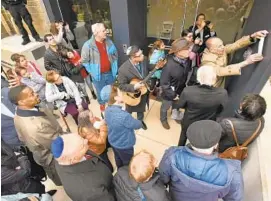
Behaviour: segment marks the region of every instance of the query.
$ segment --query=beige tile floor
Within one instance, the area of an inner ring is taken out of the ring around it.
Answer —
[[[160,162],[164,152],[169,146],[175,146],[178,141],[181,129],[181,126],[174,121],[170,119],[170,114],[168,114],[169,123],[171,127],[171,130],[166,130],[161,126],[159,118],[159,110],[162,103],[152,100],[150,102],[150,110],[145,113],[145,121],[148,127],[148,130],[141,129],[136,131],[136,138],[135,153],[143,149],[147,150],[154,154],[158,162]],[[243,169],[245,185],[245,201],[259,201],[263,200],[262,186],[260,170],[259,157],[259,151],[256,142],[250,150],[250,159],[246,163],[246,165]],[[58,191],[54,197],[54,200],[59,201],[68,201],[70,200],[64,191],[62,187],[57,187]],[[99,107],[97,101],[91,99],[91,109],[96,116],[100,116]],[[72,118],[69,116],[66,117],[67,121],[71,128],[72,132],[76,132],[77,128]],[[111,149],[108,150],[109,157],[115,169],[114,157]],[[47,189],[55,189],[54,185],[50,180],[45,183]],[[59,120],[60,124],[65,128],[65,124],[60,118]]]

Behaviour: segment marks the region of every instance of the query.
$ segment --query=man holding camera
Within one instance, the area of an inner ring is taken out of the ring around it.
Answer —
[[[23,19],[28,26],[29,30],[30,30],[33,37],[37,42],[41,42],[43,41],[40,37],[33,25],[32,22],[32,18],[25,5],[27,4],[27,0],[1,0],[2,5],[5,9],[9,11],[11,15],[14,19],[15,23],[17,26],[19,30],[22,35],[23,40],[22,45],[25,45],[31,42],[30,40],[27,32],[23,25],[22,20]]]

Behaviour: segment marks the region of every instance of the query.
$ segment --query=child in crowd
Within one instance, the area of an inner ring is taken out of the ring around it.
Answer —
[[[101,157],[106,163],[109,168],[110,168],[111,172],[113,172],[113,168],[110,161],[109,160],[107,154],[107,147],[106,149],[108,130],[104,120],[101,120],[93,115],[92,111],[88,110],[90,111],[84,111],[80,113],[79,112],[78,121],[78,134],[83,138],[88,140],[88,143],[89,149]]]
[[[114,189],[115,187],[116,196],[118,201],[139,201],[146,200],[165,201],[169,201],[171,200],[165,186],[163,184],[160,180],[160,176],[156,168],[157,162],[153,155],[143,149],[142,151],[135,155],[131,160],[129,166],[121,167],[116,174],[113,179]]]
[[[160,61],[159,60],[165,59],[165,45],[163,41],[162,40],[158,40],[156,41],[155,41],[152,48],[149,53],[149,59],[150,64],[156,64]],[[159,86],[159,81],[161,77],[162,70],[157,70],[153,75],[151,79],[151,87],[150,85],[151,91],[154,90],[155,86]],[[158,80],[158,85],[157,83]]]
[[[134,148],[136,137],[135,139],[135,134],[134,130],[142,128],[142,122],[139,120],[133,118],[130,113],[122,109],[123,100],[122,93],[117,87],[108,85],[102,89],[101,93],[101,97],[103,101],[108,102],[108,106],[105,111],[105,120],[107,124],[108,128],[108,140],[113,149],[114,154],[117,167],[119,168],[123,166],[128,165],[134,153]]]
[[[38,94],[41,101],[40,106],[42,107],[46,107],[47,102],[46,101],[45,92],[46,80],[40,75],[33,71],[34,72],[27,72],[27,69],[23,67],[16,67],[15,70],[16,74],[21,78],[20,82],[25,85],[33,89],[34,92]]]
[[[80,68],[80,73],[83,78],[88,86],[91,92],[93,99],[97,99],[96,95],[94,91],[91,79],[91,77],[86,70],[81,64],[81,57],[78,53],[77,51],[66,48],[63,48],[61,51],[61,53],[62,57],[67,59],[68,61],[69,62],[75,66],[75,67]]]
[[[48,102],[55,102],[56,105],[59,109],[62,114],[71,114],[76,123],[77,125],[78,123],[78,116],[81,111],[88,109],[88,107],[87,103],[83,100],[82,99],[79,91],[77,87],[74,82],[67,77],[63,76],[62,76],[57,72],[52,70],[47,72],[46,77],[47,82],[46,85],[46,91],[45,95]]]

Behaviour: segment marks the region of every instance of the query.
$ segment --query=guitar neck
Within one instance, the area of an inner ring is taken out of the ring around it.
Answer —
[[[159,69],[155,68],[140,82],[142,83],[146,83],[151,77],[151,76]]]

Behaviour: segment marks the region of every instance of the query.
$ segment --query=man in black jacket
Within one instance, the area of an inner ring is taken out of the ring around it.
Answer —
[[[16,156],[11,148],[2,140],[1,141],[1,195],[6,195],[15,194],[20,192],[27,193],[37,193],[41,194],[45,193],[45,187],[42,183],[37,181],[30,178],[31,168],[30,163],[26,155],[20,155]]]
[[[204,120],[215,120],[218,115],[223,109],[226,103],[228,98],[227,91],[223,88],[219,88],[213,87],[217,79],[216,73],[212,66],[203,66],[198,69],[197,75],[197,79],[200,85],[186,87],[183,91],[177,104],[177,108],[184,108],[185,110],[184,116],[181,123],[182,127],[181,135],[179,141],[178,146],[185,146],[187,138],[186,136],[186,132],[189,126],[193,123],[197,121]]]
[[[163,101],[160,110],[160,120],[162,124],[165,129],[170,129],[167,119],[167,112],[172,105],[172,109],[173,107],[172,114],[172,118],[176,120],[181,120],[181,113],[176,109],[174,105],[174,101],[178,100],[179,96],[185,87],[185,84],[187,80],[188,74],[191,69],[191,63],[188,58],[189,54],[190,44],[187,40],[181,38],[174,41],[172,45],[172,48],[169,53],[170,54],[167,59],[167,62],[163,69],[160,81],[160,85],[162,89],[162,97]]]
[[[15,22],[19,30],[22,35],[23,40],[22,45],[25,45],[32,41],[30,41],[30,40],[27,32],[23,25],[22,20],[23,19],[28,26],[31,33],[33,37],[37,42],[41,42],[43,41],[40,37],[33,25],[32,22],[32,18],[25,5],[27,4],[27,0],[1,0],[2,5],[5,9],[9,11]]]

